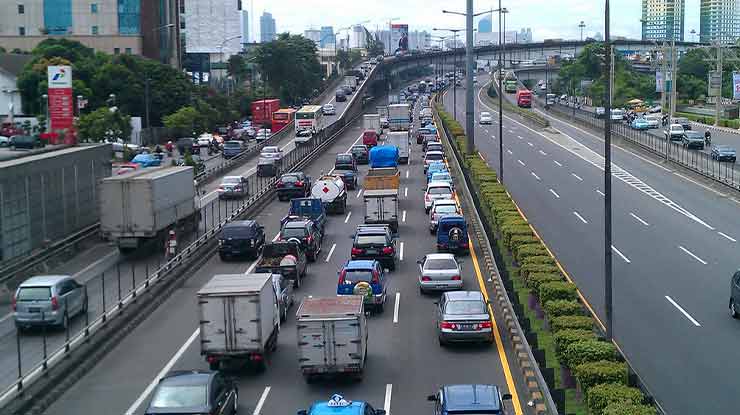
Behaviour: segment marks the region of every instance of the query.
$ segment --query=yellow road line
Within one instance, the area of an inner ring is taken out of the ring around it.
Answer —
[[[492,306],[488,302],[488,310],[493,327],[493,331],[498,354],[506,380],[507,386],[512,396],[512,400],[515,410],[516,415],[521,415],[523,413],[517,391],[503,344]],[[475,271],[481,291],[486,301],[489,302],[489,296],[480,270],[478,261],[473,246],[472,241],[469,236],[470,254],[472,258]]]

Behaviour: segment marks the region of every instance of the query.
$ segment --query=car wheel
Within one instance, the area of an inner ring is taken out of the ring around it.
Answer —
[[[219,258],[223,261],[226,261],[226,256],[222,254],[219,254]]]
[[[62,321],[59,327],[61,330],[65,330],[68,328],[69,324],[69,316],[67,312],[65,312],[62,318]]]
[[[220,365],[218,361],[214,362],[209,362],[209,369],[213,371],[219,370],[220,369]]]
[[[301,284],[302,276],[300,275],[298,275],[296,279],[294,281],[294,288],[296,289],[300,288]]]
[[[735,319],[736,319],[740,318],[740,313],[738,312],[733,298],[731,298],[730,301],[729,308],[731,317]]]
[[[440,336],[438,336],[438,340],[440,347],[445,347],[447,344],[447,342]]]
[[[88,299],[86,297],[81,311],[81,314],[87,314],[89,305]]]
[[[384,303],[379,303],[381,304],[376,305],[376,312],[379,313],[383,313],[384,311]]]

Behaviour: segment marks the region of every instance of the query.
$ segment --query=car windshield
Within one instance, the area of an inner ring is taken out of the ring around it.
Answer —
[[[457,212],[457,210],[456,206],[452,205],[443,205],[439,206],[435,206],[434,211],[435,213],[442,214],[452,214]]]
[[[227,148],[241,148],[241,143],[232,141],[230,141],[225,143],[224,142],[224,147]]]
[[[427,154],[426,156],[426,160],[441,160],[443,159],[443,155],[439,153],[434,153],[430,154]]]
[[[336,161],[336,163],[347,164],[351,164],[352,162],[352,156],[347,156],[343,155],[341,156],[337,156]]]
[[[225,184],[239,184],[241,181],[242,180],[238,177],[224,177],[222,183]]]
[[[356,239],[356,245],[385,245],[387,241],[385,235],[359,235]]]
[[[478,301],[465,300],[463,301],[449,301],[445,306],[444,313],[454,315],[479,314],[486,314],[486,308],[484,302]]]
[[[280,150],[276,147],[264,147],[262,151],[264,153],[278,153]]]
[[[204,385],[164,385],[159,388],[153,397],[150,406],[158,408],[178,408],[199,407],[207,405],[207,387]]]
[[[21,287],[18,292],[16,299],[18,301],[29,301],[48,300],[51,296],[51,291],[49,287]]]
[[[281,232],[282,239],[298,238],[302,238],[306,236],[306,229],[304,228],[285,227]]]
[[[694,131],[685,131],[684,134],[690,139],[703,139],[704,137],[702,134]]]
[[[428,194],[435,195],[450,194],[451,192],[450,188],[448,187],[443,187],[439,186],[441,187],[433,187],[428,190]]]
[[[293,175],[286,175],[281,177],[280,181],[284,183],[293,183],[299,181],[299,179],[297,176]]]
[[[433,174],[432,177],[432,181],[447,181],[451,180],[451,176],[448,174],[445,173],[441,174]]]
[[[227,226],[221,231],[220,238],[223,239],[238,239],[251,238],[253,235],[252,228],[245,226]]]
[[[352,285],[361,282],[368,282],[368,283],[372,281],[372,271],[363,269],[346,269],[344,279],[344,284],[348,284]]]
[[[452,270],[457,269],[457,264],[455,260],[450,258],[436,258],[430,259],[424,262],[424,270]]]

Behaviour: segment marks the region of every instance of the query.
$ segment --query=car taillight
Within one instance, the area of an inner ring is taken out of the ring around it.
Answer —
[[[338,285],[343,285],[344,283],[346,272],[345,270],[344,270],[340,273],[338,281]]]
[[[457,275],[458,276],[452,276],[451,280],[455,281],[459,281],[461,280],[461,276]]]
[[[313,237],[310,235],[308,235],[307,239],[307,243],[309,244],[313,242]]]
[[[389,255],[394,253],[394,248],[392,247],[385,247],[382,249],[382,253],[386,255]]]
[[[58,298],[55,296],[51,298],[51,306],[52,310],[58,310],[59,307]]]
[[[425,194],[425,200],[427,201],[431,201],[431,197],[428,193],[426,196]]]
[[[462,243],[461,241],[461,247],[466,248],[468,247],[468,242],[463,241]]]
[[[14,294],[11,300],[11,303],[12,311],[16,311],[17,304],[17,300],[15,295]]]
[[[224,190],[224,186],[221,185],[221,187],[220,185],[218,189],[220,190]]]
[[[476,325],[476,329],[478,330],[483,329],[488,329],[492,328],[492,323],[489,321],[484,321],[486,322],[482,322]]]
[[[353,247],[351,250],[351,254],[354,255],[359,255],[363,253],[363,249],[359,248],[357,248]]]
[[[280,188],[284,187],[284,183],[282,181],[278,181],[276,185],[279,189]]]
[[[422,276],[422,281],[431,281],[431,278],[427,276]]]
[[[302,181],[298,181],[293,184],[296,186],[303,186],[303,182]]]
[[[378,271],[373,271],[372,274],[372,283],[375,284],[379,283],[379,275]]]
[[[445,321],[442,321],[440,324],[440,328],[443,329],[455,329],[457,328],[457,324]]]

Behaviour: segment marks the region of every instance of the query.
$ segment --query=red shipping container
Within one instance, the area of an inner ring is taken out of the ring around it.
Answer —
[[[255,101],[251,104],[252,122],[255,128],[260,128],[264,125],[268,126],[265,128],[270,128],[272,123],[272,114],[280,109],[280,99],[267,99]]]

